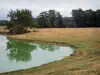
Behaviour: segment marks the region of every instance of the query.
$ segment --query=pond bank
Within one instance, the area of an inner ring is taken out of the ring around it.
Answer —
[[[7,35],[8,39],[10,39],[20,41],[28,42],[33,43],[37,43],[38,44],[39,43],[44,44],[42,43],[52,44],[64,46],[70,46],[76,48],[76,47],[70,44],[62,42],[58,42],[48,41],[36,40],[29,39],[31,40],[27,39],[23,39],[15,38],[8,36]]]
[[[7,35],[7,32],[0,32],[0,35]]]

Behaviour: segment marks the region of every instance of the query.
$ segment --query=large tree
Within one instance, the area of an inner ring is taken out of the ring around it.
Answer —
[[[58,12],[57,12],[56,16],[57,14],[56,21],[56,27],[59,28],[64,27],[63,23],[63,19],[61,14]]]
[[[95,24],[95,18],[94,11],[90,9],[83,12],[86,14],[84,15],[85,23],[88,27],[93,27]]]
[[[84,23],[85,19],[84,17],[85,15],[85,14],[83,10],[81,9],[75,10],[77,9],[73,10],[72,11],[72,15],[78,27],[84,27],[85,25],[85,21]]]
[[[7,16],[10,18],[10,22],[8,22],[7,27],[8,28],[10,33],[15,34],[20,34],[26,32],[25,28],[26,30],[28,27],[32,27],[34,24],[34,22],[32,16],[32,12],[31,11],[27,9],[21,9],[23,10],[16,9],[18,10],[11,10],[8,14]]]
[[[48,27],[48,15],[47,11],[43,11],[45,12],[41,12],[39,16],[37,17],[38,19],[38,23],[42,29],[43,28]]]
[[[48,10],[50,11],[45,11],[40,13],[38,17],[38,23],[42,28],[49,27],[49,28],[54,27],[52,28],[57,27],[62,27],[63,26],[63,22],[62,15],[58,12],[54,10]]]

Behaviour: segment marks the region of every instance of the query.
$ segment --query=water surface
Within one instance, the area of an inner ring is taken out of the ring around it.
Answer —
[[[74,49],[70,47],[60,46],[53,44],[39,44],[33,43],[21,42],[13,40],[8,40],[7,37],[3,36],[0,36],[0,73],[12,71],[24,69],[28,69],[28,68],[40,66],[40,65],[50,63],[48,62],[52,62],[54,61],[63,59],[66,56],[70,56],[70,54],[72,54],[74,50]]]

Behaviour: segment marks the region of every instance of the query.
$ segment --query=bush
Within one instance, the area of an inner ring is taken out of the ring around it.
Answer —
[[[27,30],[27,28],[26,30],[24,26],[16,25],[17,26],[13,26],[9,31],[9,34],[15,35],[16,34],[21,34],[29,32]]]

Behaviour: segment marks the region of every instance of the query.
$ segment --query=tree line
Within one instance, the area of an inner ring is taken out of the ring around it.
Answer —
[[[86,10],[78,9],[74,9],[76,10],[72,10],[72,15],[74,19],[74,20],[76,23],[77,27],[100,27],[100,9],[99,9],[95,11],[91,10],[93,9]]]
[[[61,16],[60,12],[57,11],[52,9],[53,10],[44,11],[40,13],[37,17],[38,18],[33,18],[32,13],[29,9],[18,9],[14,10],[9,11],[8,15],[7,13],[7,17],[11,20],[7,21],[0,21],[1,24],[6,25],[7,25],[7,29],[8,29],[10,34],[20,34],[28,32],[27,30],[30,26],[30,28],[34,27],[43,28],[58,28],[73,27],[100,27],[100,11],[99,9],[95,11],[94,11],[91,9],[87,10],[77,9],[72,10],[72,17],[62,17],[62,14]]]

